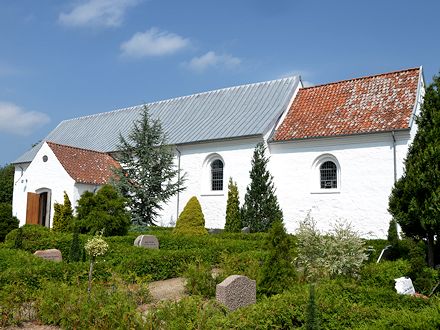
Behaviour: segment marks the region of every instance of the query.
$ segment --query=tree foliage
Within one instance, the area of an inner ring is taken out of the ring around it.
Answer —
[[[78,262],[82,260],[83,254],[83,248],[81,244],[81,241],[79,237],[79,228],[75,226],[73,234],[70,248],[69,253],[69,261],[72,262]]]
[[[268,231],[275,221],[282,221],[283,216],[276,195],[272,176],[267,169],[267,165],[269,160],[266,156],[266,148],[263,143],[259,143],[255,148],[252,161],[252,168],[250,172],[251,183],[247,188],[242,212],[243,216],[243,224],[249,227],[252,232],[261,232]]]
[[[159,120],[152,119],[149,114],[148,108],[144,106],[140,119],[135,121],[132,129],[127,139],[120,135],[120,142],[116,159],[124,166],[115,169],[116,178],[113,183],[128,200],[134,222],[141,225],[155,225],[159,213],[163,208],[163,204],[180,191],[184,190],[183,184],[184,178],[179,176],[179,171],[175,166],[173,161],[174,155],[173,149],[166,144],[166,137]]]
[[[10,165],[5,165],[4,167],[0,167],[0,203],[5,203],[12,204],[13,193],[14,179],[14,171],[15,171],[14,167],[11,163]]]
[[[83,193],[78,202],[77,211],[78,226],[79,226],[81,232],[86,232],[94,234],[103,230],[104,236],[124,235],[127,233],[130,225],[130,215],[125,206],[126,200],[125,198],[121,196],[115,188],[109,185],[105,185],[95,194],[88,192]]]
[[[201,206],[197,198],[198,197],[193,196],[187,203],[184,209],[180,215],[176,222],[176,226],[173,232],[177,234],[192,235],[204,235],[208,233],[205,227],[205,221]]]
[[[240,208],[239,203],[239,194],[237,185],[230,177],[228,187],[228,195],[226,211],[225,232],[240,232],[243,226],[242,223]]]
[[[54,211],[53,224],[52,229],[57,232],[70,232],[72,228],[74,216],[73,218],[73,211],[71,203],[69,198],[66,192],[64,192],[64,203],[62,204],[58,203],[54,203]]]
[[[258,287],[260,292],[268,296],[282,293],[295,280],[296,274],[293,262],[291,237],[287,233],[282,222],[280,221],[275,221],[268,233],[265,245],[269,253],[261,269],[261,274]]]
[[[434,76],[432,84],[427,87],[420,115],[416,119],[418,130],[412,144],[409,149],[405,164],[405,173],[395,184],[389,200],[389,210],[407,237],[425,240],[428,244],[428,261],[430,266],[434,266],[435,236],[440,234],[440,76]]]
[[[0,242],[3,242],[7,234],[14,229],[18,228],[19,224],[19,220],[14,216],[12,214],[12,206],[8,203],[0,203]]]

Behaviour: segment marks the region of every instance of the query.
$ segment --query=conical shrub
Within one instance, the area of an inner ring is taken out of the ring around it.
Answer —
[[[175,228],[173,232],[177,234],[192,235],[204,235],[208,233],[205,227],[205,221],[201,206],[197,198],[194,195],[188,202],[177,220]]]

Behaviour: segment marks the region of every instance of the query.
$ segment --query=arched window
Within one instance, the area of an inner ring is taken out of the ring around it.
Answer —
[[[214,191],[218,191],[223,190],[223,168],[224,166],[223,162],[219,159],[215,159],[211,164],[211,189]]]
[[[332,161],[325,161],[320,167],[320,188],[323,189],[332,189],[337,188],[337,168],[336,164]]]

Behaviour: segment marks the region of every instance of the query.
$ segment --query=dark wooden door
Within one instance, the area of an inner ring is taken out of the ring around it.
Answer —
[[[26,224],[39,224],[40,208],[40,198],[39,194],[28,192],[27,197],[27,201],[26,220]]]

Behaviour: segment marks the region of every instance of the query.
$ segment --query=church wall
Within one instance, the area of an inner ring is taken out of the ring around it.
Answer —
[[[292,232],[298,227],[298,221],[303,220],[309,212],[323,230],[329,229],[331,223],[339,219],[347,219],[365,236],[378,237],[382,238],[386,237],[390,216],[387,210],[389,197],[394,181],[393,139],[391,133],[378,133],[345,137],[302,140],[280,143],[270,143],[271,159],[269,165],[273,176],[279,202],[284,214],[284,220],[288,231]],[[336,160],[338,167],[338,187],[334,189],[321,189],[319,183],[319,167],[316,162],[326,156]],[[396,140],[396,167],[398,178],[403,172],[403,163],[407,150],[407,143],[410,137],[409,131],[395,132]]]
[[[20,164],[16,165],[14,193],[13,198],[13,213],[20,221],[20,226],[24,225],[26,220],[27,193],[32,192],[34,193],[41,189],[46,188],[50,189],[51,208],[50,213],[50,227],[52,223],[54,211],[53,206],[54,202],[63,203],[64,199],[64,190],[68,195],[70,199],[74,204],[74,180],[69,176],[48,145],[45,142],[33,160],[21,174]],[[47,161],[43,162],[43,156],[47,156]]]
[[[173,225],[177,218],[177,214],[181,212],[190,198],[195,195],[200,201],[205,218],[205,226],[208,228],[223,228],[225,221],[226,205],[228,189],[228,181],[230,176],[236,181],[239,189],[241,203],[243,203],[246,186],[250,183],[249,174],[253,152],[256,145],[263,138],[251,138],[245,139],[195,144],[189,145],[177,146],[181,154],[180,159],[182,172],[187,174],[185,184],[186,190],[179,195],[179,212],[177,212],[177,197],[172,198],[164,207],[159,224],[164,225]],[[223,191],[212,191],[210,185],[211,181],[210,172],[210,163],[216,159],[220,159],[224,162]]]

